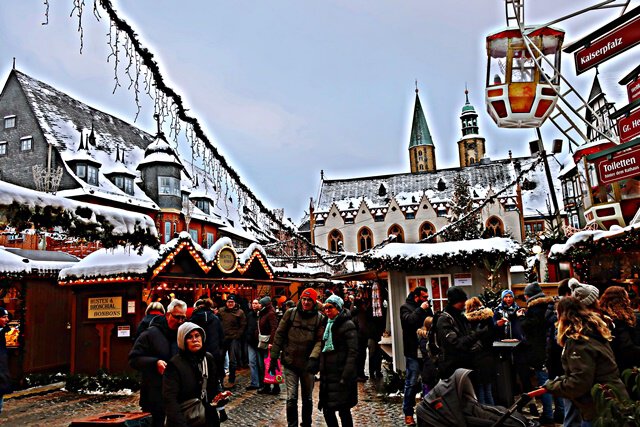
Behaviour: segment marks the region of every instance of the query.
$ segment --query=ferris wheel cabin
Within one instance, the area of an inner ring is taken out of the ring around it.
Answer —
[[[499,127],[508,128],[532,128],[539,127],[551,113],[557,102],[560,80],[560,60],[564,31],[548,27],[536,29],[532,27],[524,30],[530,31],[524,39],[519,28],[509,28],[490,35],[486,39],[488,60],[486,82],[486,104],[488,112]],[[528,50],[526,43],[531,43]]]

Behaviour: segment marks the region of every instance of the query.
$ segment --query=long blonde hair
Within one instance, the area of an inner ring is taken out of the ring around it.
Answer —
[[[595,313],[589,310],[581,301],[574,297],[565,297],[559,300],[557,307],[558,319],[557,325],[558,329],[557,343],[563,347],[568,338],[576,340],[580,339],[589,340],[586,332],[590,331],[599,333],[602,337],[608,341],[612,341],[612,336],[610,331],[605,322]]]
[[[431,329],[433,321],[433,317],[429,316],[427,316],[424,321],[423,326],[417,330],[417,334],[419,338],[426,338],[430,329]]]

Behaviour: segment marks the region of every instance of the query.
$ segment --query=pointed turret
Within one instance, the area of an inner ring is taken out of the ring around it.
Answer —
[[[610,137],[616,137],[615,129],[615,122],[610,117],[611,113],[615,110],[614,103],[608,101],[599,81],[598,74],[596,72],[592,85],[587,104],[590,108],[587,109],[585,115],[586,122],[590,124],[586,130],[586,134],[588,141],[593,141],[604,138],[603,134]]]
[[[463,105],[460,117],[461,123],[462,138],[458,142],[460,166],[465,167],[479,163],[485,154],[485,139],[479,135],[478,119],[478,115],[475,109],[469,100],[469,92],[465,84],[465,104]]]
[[[435,152],[435,148],[421,104],[419,97],[419,92],[416,81],[416,94],[413,118],[409,147],[410,163],[412,173],[418,173],[432,171],[436,171]]]

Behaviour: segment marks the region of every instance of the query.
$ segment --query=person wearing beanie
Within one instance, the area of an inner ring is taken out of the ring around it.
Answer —
[[[571,295],[579,300],[587,307],[593,310],[598,308],[597,304],[599,296],[599,292],[598,288],[592,285],[580,283],[577,279],[573,278],[569,280],[569,287],[571,291]]]
[[[286,311],[276,330],[271,350],[270,373],[275,373],[278,361],[281,357],[284,368],[285,384],[287,392],[286,405],[287,425],[291,427],[299,425],[298,412],[298,388],[300,385],[300,391],[302,403],[301,427],[312,427],[314,375],[319,371],[319,359],[321,351],[321,344],[324,331],[322,324],[323,315],[318,311],[317,302],[318,292],[311,288],[306,288],[300,295],[300,299],[296,307]]]
[[[246,333],[246,337],[248,357],[248,362],[250,373],[250,384],[244,389],[248,391],[259,390],[263,385],[264,375],[260,368],[261,363],[263,366],[265,362],[260,363],[260,356],[258,346],[258,328],[258,317],[261,305],[258,299],[255,299],[251,302],[250,309],[246,314],[247,324]]]
[[[546,314],[549,307],[554,305],[554,299],[546,296],[537,282],[534,282],[527,285],[524,290],[524,295],[527,303],[527,307],[524,316],[521,317],[521,323],[526,342],[519,345],[525,345],[528,366],[534,371],[538,384],[544,384],[549,378],[545,365],[547,354],[547,335],[548,327],[546,318]],[[549,394],[541,395],[542,407],[542,414],[538,421],[542,426],[549,425],[554,425],[556,420],[560,420],[564,418],[564,406],[557,401],[555,411],[553,409],[553,397]],[[531,390],[523,390],[527,392]]]
[[[183,301],[175,299],[168,305],[165,316],[156,316],[152,321],[148,329],[143,332],[136,340],[128,356],[130,366],[141,373],[140,405],[143,411],[152,413],[152,427],[164,427],[165,413],[165,408],[163,403],[162,388],[163,375],[170,360],[178,352],[177,337],[177,331],[179,327],[186,319],[187,304]]]
[[[178,327],[176,340],[179,351],[168,363],[163,376],[162,389],[163,401],[167,418],[166,425],[181,427],[190,425],[185,418],[181,405],[188,400],[202,397],[203,386],[206,391],[206,396],[202,399],[205,409],[206,426],[219,426],[220,423],[216,409],[210,403],[221,391],[215,374],[217,367],[213,356],[206,351],[204,344],[206,337],[205,331],[194,323],[186,322]]]
[[[404,303],[400,308],[400,316],[402,331],[402,337],[405,361],[405,379],[403,403],[403,412],[405,419],[405,425],[411,426],[416,424],[414,418],[415,396],[419,392],[420,386],[418,380],[421,371],[418,356],[418,337],[416,332],[423,324],[426,317],[434,315],[429,303],[429,294],[427,288],[418,286],[408,295]]]
[[[457,368],[473,369],[472,362],[474,358],[474,354],[482,348],[482,341],[490,332],[489,327],[485,325],[474,330],[469,321],[464,315],[464,311],[467,295],[461,287],[453,286],[448,289],[447,294],[448,303],[436,322],[436,337],[442,351],[443,357],[438,366],[440,378],[449,378]]]
[[[258,321],[258,331],[256,331],[258,335],[269,336],[269,340],[267,344],[268,348],[258,348],[259,360],[262,361],[259,367],[262,380],[265,374],[265,369],[264,360],[269,353],[269,349],[272,345],[274,341],[278,323],[275,310],[269,296],[265,296],[260,299],[260,307]],[[272,394],[276,395],[280,393],[280,384],[274,384],[272,385],[264,383],[258,393],[263,394]]]
[[[230,294],[225,303],[225,307],[221,308],[218,312],[222,325],[224,336],[224,341],[223,346],[225,353],[228,352],[229,362],[229,375],[225,388],[232,389],[235,385],[237,365],[242,362],[242,345],[241,341],[247,326],[247,321],[245,313],[240,308],[236,301],[236,295]]]
[[[4,307],[0,307],[0,413],[2,413],[4,395],[12,392],[12,388],[8,363],[8,354],[6,346],[6,339],[5,335],[9,330],[8,324],[9,320],[9,313]]]
[[[357,332],[349,311],[344,308],[344,301],[339,296],[332,294],[325,299],[324,309],[326,316],[323,321],[324,325],[324,330],[320,360],[320,388],[318,408],[323,411],[324,417],[328,427],[338,426],[336,411],[338,412],[342,426],[353,426],[351,410],[358,402],[358,392],[356,378],[356,363],[358,351]]]

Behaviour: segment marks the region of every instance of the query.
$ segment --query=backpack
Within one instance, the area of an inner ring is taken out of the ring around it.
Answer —
[[[434,314],[433,319],[432,325],[427,335],[427,348],[429,352],[431,357],[434,362],[442,360],[444,356],[443,350],[437,338],[437,324],[440,317],[445,316],[451,317],[451,315],[443,310],[439,310]]]

